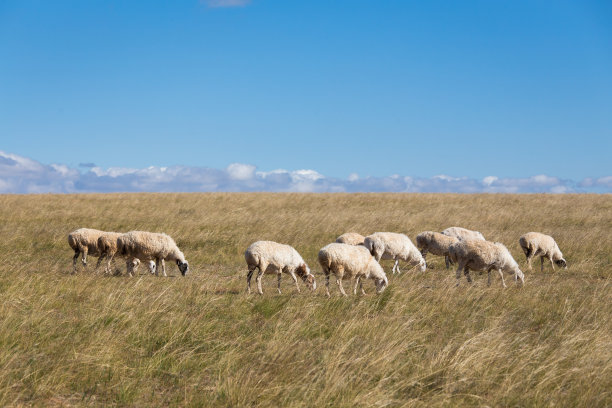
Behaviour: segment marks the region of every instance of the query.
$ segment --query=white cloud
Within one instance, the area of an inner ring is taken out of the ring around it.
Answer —
[[[235,180],[249,180],[253,178],[255,174],[256,167],[252,165],[237,163],[232,163],[227,167],[227,171],[230,177]]]
[[[483,179],[483,184],[487,186],[489,186],[493,183],[498,180],[498,177],[494,176],[488,176]]]
[[[151,191],[155,192],[228,191],[345,192],[448,192],[471,193],[487,192],[492,193],[556,193],[585,192],[612,193],[612,176],[585,179],[577,182],[544,175],[522,178],[502,178],[491,176],[480,179],[439,175],[429,178],[412,177],[395,174],[385,177],[361,177],[356,173],[351,173],[347,179],[330,178],[312,169],[289,170],[279,169],[267,172],[258,171],[254,165],[241,163],[232,163],[225,169],[185,166],[133,168],[114,167],[105,169],[97,166],[89,167],[83,172],[63,164],[46,165],[24,157],[0,151],[0,193],[49,193],[102,192],[128,192]]]

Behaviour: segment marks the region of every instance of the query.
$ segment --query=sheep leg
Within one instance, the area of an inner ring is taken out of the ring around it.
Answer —
[[[155,276],[159,276],[159,273],[160,259],[158,258],[155,259],[156,267],[155,272]]]
[[[340,291],[342,294],[342,295],[346,297],[347,295],[343,287],[342,280],[342,278],[338,278],[337,276],[336,281],[336,282],[339,287]]]
[[[471,284],[472,282],[472,280],[469,271],[470,271],[468,267],[466,266],[464,269],[464,275],[466,276],[467,280],[467,282]]]
[[[247,293],[249,294],[251,293],[251,289],[250,285],[253,273],[254,273],[254,270],[258,267],[252,267],[250,265],[248,270],[247,277]]]
[[[259,273],[258,274],[256,278],[256,281],[258,289],[258,294],[263,295],[262,283],[261,282],[262,278],[262,274],[261,270],[257,272]]]
[[[502,284],[503,288],[507,288],[507,284],[506,286],[503,275],[502,269],[498,269],[498,274],[499,272],[502,282]]]
[[[549,256],[548,258],[549,260],[553,271],[555,271],[554,263],[552,257],[553,256]]]
[[[447,271],[450,267],[450,261],[448,256],[445,256],[445,264]]]
[[[296,286],[297,292],[299,293],[301,292],[299,287],[298,280],[294,272],[292,271],[291,270],[290,275],[294,281],[294,282]]]
[[[460,284],[461,274],[461,270],[462,270],[464,266],[460,261],[456,271],[456,286],[459,286]]]
[[[531,270],[532,270],[532,261],[533,255],[531,254],[529,255],[527,255],[528,269]]]
[[[73,257],[73,273],[76,273],[77,271],[77,261],[80,255],[80,250],[78,249],[75,250],[75,254]]]
[[[347,295],[343,287],[342,280],[344,273],[344,268],[340,265],[335,272],[336,276],[336,282],[342,295],[346,297]]]
[[[97,271],[97,270],[105,257],[107,257],[107,255],[106,254],[102,254],[98,259],[95,267],[95,271]]]
[[[395,273],[396,270],[398,275],[399,273],[400,275],[399,263],[399,259],[395,259],[395,261],[393,270],[394,272],[392,273]]]
[[[111,261],[113,260],[114,256],[114,254],[109,257],[107,257],[107,263],[105,271],[105,273],[111,273]]]
[[[262,283],[261,284],[262,278],[262,276],[265,270],[267,270],[268,265],[260,265],[259,268],[258,274],[256,278],[256,281],[258,289],[258,293],[261,295],[263,295]]]
[[[326,284],[325,282],[326,290],[326,295],[329,299],[331,296],[329,290],[329,286],[330,274],[329,270],[325,269],[324,270]]]
[[[540,257],[541,263],[541,272],[543,272],[544,266],[544,257],[542,256]]]
[[[82,255],[82,263],[85,268],[87,265],[87,259],[88,249],[86,246],[83,248]]]
[[[167,277],[165,265],[165,261],[162,257],[161,261],[163,276],[166,277]]]
[[[357,289],[359,286],[362,295],[364,295],[366,294],[363,288],[363,280],[360,278],[362,277],[357,277],[355,280],[354,290],[353,291],[354,295],[357,295]]]
[[[280,271],[277,274],[277,289],[279,294],[281,294],[281,284],[282,270],[278,270]]]

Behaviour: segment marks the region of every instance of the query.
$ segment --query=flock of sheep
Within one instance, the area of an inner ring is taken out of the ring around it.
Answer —
[[[506,247],[502,243],[486,241],[480,232],[458,227],[450,227],[440,233],[431,231],[422,232],[416,236],[416,247],[407,235],[393,232],[377,232],[365,237],[356,233],[345,233],[319,251],[318,259],[326,278],[326,295],[330,297],[329,286],[330,274],[334,274],[341,294],[347,296],[341,281],[349,279],[354,279],[353,294],[357,293],[358,287],[363,294],[363,279],[373,279],[378,294],[388,286],[388,279],[380,263],[381,259],[394,260],[392,273],[400,273],[399,264],[401,260],[418,267],[422,273],[426,270],[426,253],[445,257],[447,270],[452,262],[457,264],[456,277],[459,286],[462,271],[471,284],[470,270],[487,272],[490,286],[492,270],[497,271],[501,277],[502,287],[506,287],[503,272],[514,275],[514,279],[524,284],[524,274]],[[127,273],[131,276],[136,272],[141,260],[146,261],[150,272],[157,275],[160,263],[165,277],[165,260],[175,261],[183,277],[187,274],[189,267],[185,257],[171,237],[165,234],[140,231],[133,231],[126,233],[107,232],[93,229],[81,228],[68,234],[68,243],[74,251],[73,268],[77,272],[77,259],[82,256],[82,265],[87,266],[87,255],[98,256],[96,270],[104,259],[108,260],[104,271],[110,274],[111,262],[116,255],[125,257]],[[256,280],[259,295],[263,293],[261,281],[263,273],[277,273],[279,294],[282,273],[290,274],[299,293],[298,277],[312,290],[316,290],[316,281],[307,264],[293,247],[270,241],[257,241],[246,248],[245,259],[248,267],[247,280],[247,293],[251,292],[250,284],[254,271],[258,269]],[[567,264],[558,246],[552,237],[538,232],[530,232],[520,237],[519,243],[526,256],[529,269],[533,258],[539,255],[543,271],[545,258],[549,260],[554,271],[554,264],[567,269]]]
[[[86,228],[80,228],[68,234],[68,243],[75,253],[73,259],[74,272],[77,272],[77,260],[81,255],[83,267],[87,265],[87,255],[98,256],[96,270],[105,257],[107,261],[105,271],[110,274],[111,262],[116,254],[122,256],[126,259],[127,272],[131,276],[136,272],[141,259],[147,261],[151,273],[157,274],[161,262],[163,275],[167,276],[165,269],[165,260],[175,261],[183,277],[188,271],[188,263],[185,259],[184,255],[171,237],[165,234],[140,231],[133,231],[126,233],[109,232]]]

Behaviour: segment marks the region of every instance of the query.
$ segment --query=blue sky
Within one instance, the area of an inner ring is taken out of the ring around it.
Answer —
[[[84,174],[92,170],[79,164],[90,163],[108,178],[111,169],[188,168],[226,171],[231,163],[241,163],[253,175],[283,169],[289,173],[308,169],[333,180],[403,177],[430,179],[440,174],[482,181],[486,177],[524,180],[541,174],[578,184],[612,175],[612,3],[604,1],[304,1],[231,0],[158,2],[78,1],[0,1],[0,147],[7,167],[14,155],[47,166],[53,163]],[[6,185],[11,171],[1,173]]]

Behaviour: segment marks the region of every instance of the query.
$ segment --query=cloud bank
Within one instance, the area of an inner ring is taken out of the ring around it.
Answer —
[[[207,192],[222,191],[231,192],[246,191],[297,192],[443,192],[466,193],[559,193],[583,192],[612,193],[612,176],[584,179],[580,181],[566,180],[541,174],[525,178],[501,178],[490,176],[480,179],[442,175],[427,178],[393,175],[386,177],[361,177],[356,173],[351,173],[347,179],[327,177],[314,170],[307,169],[290,171],[281,169],[267,172],[259,171],[252,164],[234,163],[223,169],[184,166],[135,168],[112,167],[104,169],[92,163],[80,164],[81,171],[62,164],[43,164],[31,159],[0,151],[0,193],[77,193],[100,192]]]

